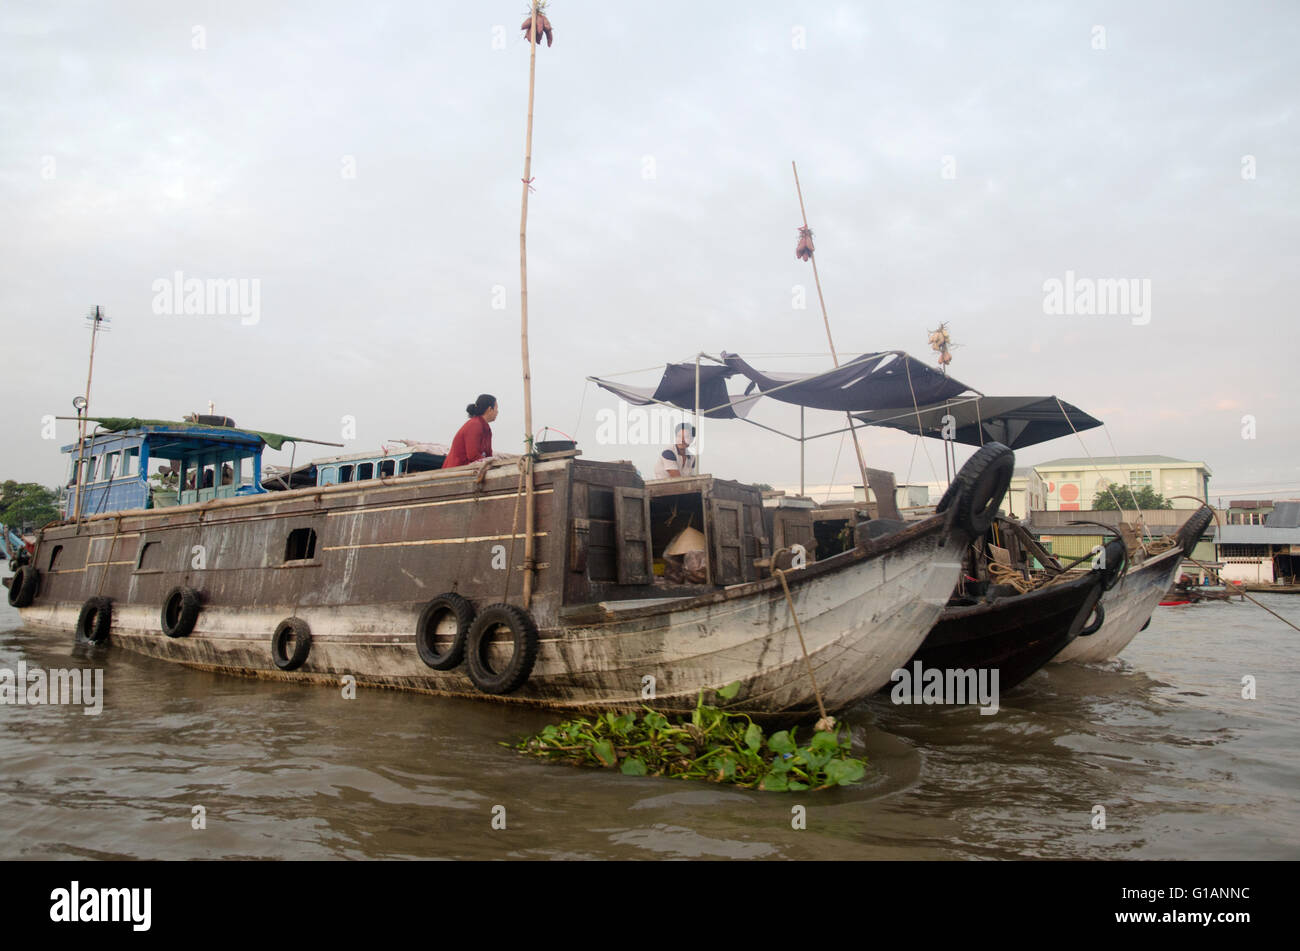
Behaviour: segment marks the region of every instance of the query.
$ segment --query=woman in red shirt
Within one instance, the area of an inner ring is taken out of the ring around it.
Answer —
[[[481,394],[475,402],[468,405],[466,409],[470,418],[462,426],[453,439],[450,451],[443,464],[444,469],[473,463],[492,456],[491,431],[489,424],[498,417],[497,399],[489,394]]]

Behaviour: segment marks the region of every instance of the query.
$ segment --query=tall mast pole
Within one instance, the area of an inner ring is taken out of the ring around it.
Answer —
[[[529,192],[531,185],[531,161],[536,63],[538,2],[533,0],[528,35],[530,46],[529,82],[524,166],[522,184],[520,238],[521,307],[521,352],[524,402],[525,454],[522,463],[522,476],[526,487],[525,522],[524,573],[522,595],[524,609],[530,608],[535,566],[535,495],[534,491],[531,386],[528,334],[528,311],[526,245],[526,232]]]
[[[76,485],[74,491],[74,518],[79,528],[81,515],[84,474],[84,463],[86,427],[90,404],[90,396],[93,373],[93,366],[96,338],[103,319],[101,307],[97,304],[91,317],[92,329],[88,366],[88,373],[83,407],[79,413],[78,442],[78,457],[76,477]]]
[[[832,337],[827,311],[820,283],[814,249],[809,254],[809,260],[812,265],[815,282],[834,366],[838,367],[839,363]],[[865,463],[854,421],[850,412],[846,412],[846,416],[852,436],[864,490],[864,502],[869,501],[869,488]],[[808,223],[798,176],[796,163],[792,159],[792,166],[804,227],[808,230]],[[879,499],[876,505],[880,505]]]

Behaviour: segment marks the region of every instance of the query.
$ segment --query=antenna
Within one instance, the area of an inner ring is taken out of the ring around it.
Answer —
[[[84,317],[91,330],[91,340],[85,396],[74,400],[79,419],[79,441],[76,488],[74,495],[74,512],[79,532],[79,526],[82,508],[86,427],[89,409],[95,346],[98,333],[110,331],[110,319],[104,312],[101,306],[97,305]]]

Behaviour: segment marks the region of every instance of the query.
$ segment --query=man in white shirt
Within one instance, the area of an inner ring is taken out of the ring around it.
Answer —
[[[686,452],[695,437],[695,427],[688,423],[681,423],[676,428],[676,446],[665,449],[660,454],[655,467],[655,479],[682,477],[694,475],[696,470],[696,457]]]

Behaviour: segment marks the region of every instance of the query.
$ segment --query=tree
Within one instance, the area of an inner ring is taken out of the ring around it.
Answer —
[[[13,480],[6,480],[0,488],[0,522],[15,529],[21,530],[28,526],[39,527],[59,517],[57,506],[58,492],[35,483],[18,483]]]
[[[1135,492],[1129,487],[1116,484],[1099,487],[1092,503],[1093,510],[1117,510],[1116,499],[1124,510],[1147,510],[1172,509],[1172,503],[1148,486],[1144,486]]]

